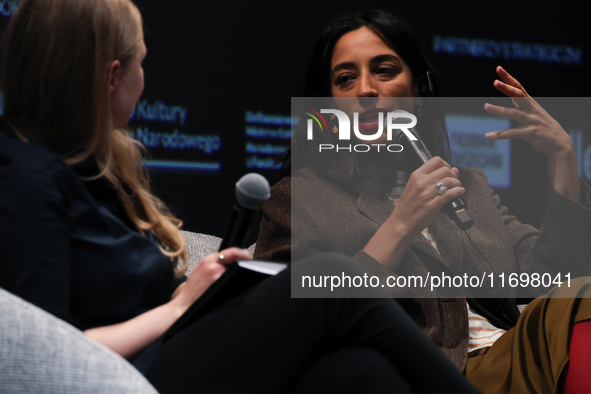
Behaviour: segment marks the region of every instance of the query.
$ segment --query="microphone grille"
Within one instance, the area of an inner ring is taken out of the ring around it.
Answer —
[[[237,203],[244,208],[253,210],[257,210],[270,198],[270,187],[266,178],[259,174],[255,173],[249,173],[240,178],[236,184],[235,191]]]
[[[394,113],[400,113],[400,117],[394,118],[392,122],[399,125],[408,124],[412,122],[412,119],[404,115],[409,113],[403,110],[395,110]],[[392,139],[397,143],[401,143],[403,139],[406,135],[401,129],[394,129]],[[415,128],[410,128],[409,131],[418,138]]]
[[[400,117],[397,117],[393,119],[393,123],[398,124],[407,124],[412,122],[412,120],[410,117],[406,116],[408,113],[407,111],[401,110],[395,110],[394,113],[400,114]]]

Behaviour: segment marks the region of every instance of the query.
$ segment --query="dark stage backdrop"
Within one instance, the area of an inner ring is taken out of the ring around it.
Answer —
[[[130,131],[149,148],[150,157],[148,162],[155,190],[185,222],[185,229],[222,236],[229,218],[234,198],[234,183],[245,173],[253,171],[263,174],[273,183],[277,178],[277,171],[269,167],[289,138],[290,97],[301,95],[304,75],[315,41],[329,20],[351,9],[384,9],[406,21],[415,33],[442,80],[442,95],[451,97],[500,96],[493,87],[496,65],[502,65],[522,82],[533,96],[586,96],[591,84],[588,61],[590,50],[587,13],[574,6],[534,7],[515,2],[426,2],[342,1],[251,2],[156,0],[137,0],[145,21],[146,41],[149,53],[144,64],[146,89],[130,122]],[[549,186],[546,160],[522,141],[513,141],[510,148],[509,184],[497,188],[505,205],[524,222],[538,225],[541,220],[544,193]],[[591,145],[591,129],[570,130],[581,153]],[[17,1],[0,0],[0,30],[6,25]],[[591,165],[590,150],[588,162],[580,162],[581,173]]]

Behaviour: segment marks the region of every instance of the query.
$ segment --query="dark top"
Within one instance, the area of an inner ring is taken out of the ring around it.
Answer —
[[[92,181],[81,181],[80,176],[96,175],[98,168],[92,159],[73,170],[62,159],[45,148],[20,141],[13,133],[0,132],[0,286],[75,326],[81,330],[125,321],[169,301],[174,290],[185,278],[174,279],[172,262],[160,251],[152,234],[142,235],[128,217],[120,201],[116,188],[105,177]]]

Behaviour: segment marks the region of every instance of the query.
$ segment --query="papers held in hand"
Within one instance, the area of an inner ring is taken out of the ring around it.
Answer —
[[[246,260],[242,260],[228,266],[227,270],[175,323],[165,334],[165,340],[169,338],[189,325],[236,296],[255,286],[255,285],[271,276],[275,276],[280,272],[287,268],[287,264],[261,261]]]
[[[283,263],[277,263],[261,261],[250,260],[237,261],[238,266],[253,271],[271,276],[275,276],[280,272],[287,268],[287,264]]]

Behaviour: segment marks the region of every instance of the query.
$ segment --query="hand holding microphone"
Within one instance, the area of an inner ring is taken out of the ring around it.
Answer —
[[[452,167],[439,157],[433,157],[411,174],[400,198],[392,214],[396,220],[404,225],[409,235],[413,238],[432,223],[439,212],[447,204],[464,194],[465,190],[458,178],[458,169]],[[437,184],[440,180],[448,189],[443,193],[438,193]]]
[[[186,282],[180,285],[174,293],[172,302],[178,306],[179,315],[182,315],[167,332],[165,338],[170,338],[194,322],[207,314],[233,297],[253,286],[260,281],[260,274],[240,268],[236,261],[250,259],[249,253],[243,249],[248,241],[248,235],[254,223],[258,210],[270,196],[270,188],[267,180],[261,174],[251,173],[242,177],[236,184],[236,200],[228,228],[219,248],[220,252],[210,254],[203,259],[190,274]]]
[[[453,168],[438,156],[430,159],[411,174],[405,186],[402,194],[395,208],[388,219],[382,224],[363,249],[364,252],[385,266],[395,271],[416,236],[429,226],[444,206],[465,193],[458,178],[458,168]],[[439,194],[436,186],[439,181],[443,181],[449,190]]]
[[[435,198],[431,205],[424,207],[429,211],[434,202],[437,207],[441,201],[446,201],[439,209],[444,208],[448,215],[458,226],[462,230],[467,230],[472,227],[474,222],[468,211],[464,201],[459,197],[466,191],[462,188],[461,194],[457,190],[453,193],[449,193],[451,188],[459,187],[458,170],[454,170],[453,175],[450,174],[451,168],[447,163],[440,158],[434,158],[430,153],[416,132],[415,128],[407,128],[405,132],[399,131],[395,136],[396,142],[403,145],[405,154],[412,155],[419,160],[422,165],[413,175],[415,175],[415,179],[424,175],[431,174],[431,170],[439,171],[436,175],[442,177],[435,180],[434,189],[439,197],[447,194],[447,197],[439,198]],[[396,122],[402,125],[411,121],[404,116],[405,111],[394,111],[402,113],[400,117],[395,119]],[[416,186],[426,187],[427,196],[429,193],[429,182],[433,181],[432,176],[427,179]],[[440,159],[434,160],[435,164],[425,167],[432,159]],[[448,175],[450,179],[444,179],[443,175]],[[440,169],[445,166],[449,170]],[[431,223],[435,216],[427,224]]]
[[[268,182],[261,174],[250,173],[243,176],[236,184],[235,192],[236,198],[231,218],[224,237],[219,248],[219,253],[210,254],[203,258],[191,273],[186,281],[177,288],[172,298],[182,312],[186,310],[210,288],[216,284],[220,278],[230,270],[236,270],[237,266],[233,263],[239,260],[246,260],[250,259],[249,253],[243,249],[248,241],[248,236],[253,226],[258,211],[270,196],[270,187]]]
[[[458,178],[459,172],[457,168],[453,168],[440,157],[432,157],[416,133],[413,128],[404,128],[404,124],[409,124],[411,119],[406,111],[401,111],[401,116],[394,119],[394,123],[402,126],[406,132],[399,128],[393,139],[397,143],[403,145],[405,155],[415,155],[423,164],[412,173],[394,210],[388,219],[382,224],[363,249],[364,252],[385,266],[395,271],[414,238],[430,225],[444,206],[448,214],[458,225],[460,229],[465,230],[472,226],[473,221],[460,197],[465,191]],[[445,190],[441,190],[440,182],[445,185]]]

